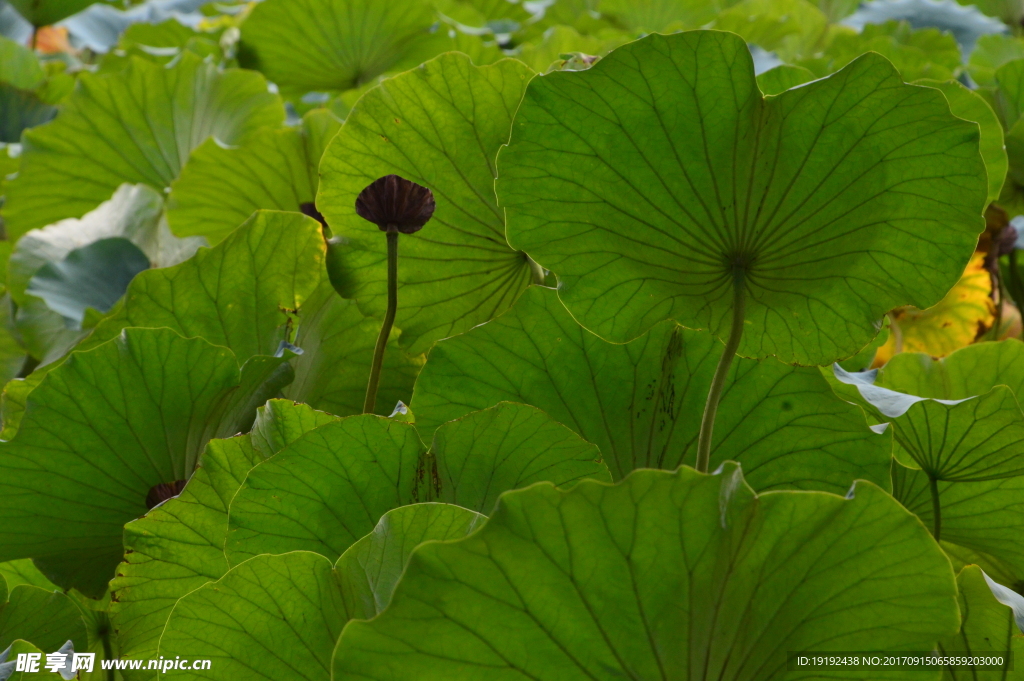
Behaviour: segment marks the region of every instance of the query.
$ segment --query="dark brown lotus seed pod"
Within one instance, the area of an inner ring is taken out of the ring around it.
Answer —
[[[388,175],[373,182],[360,193],[355,204],[357,213],[364,219],[377,225],[383,231],[387,231],[390,224],[394,225],[398,232],[405,234],[411,234],[420,230],[431,218],[435,209],[435,202],[431,191],[425,187],[396,175]]]
[[[161,483],[152,487],[147,495],[146,502],[148,509],[152,509],[161,503],[179,495],[184,490],[187,480],[178,480],[171,483]]]

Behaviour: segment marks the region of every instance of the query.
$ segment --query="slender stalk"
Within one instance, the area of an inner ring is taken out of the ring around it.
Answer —
[[[388,297],[386,314],[375,347],[369,380],[364,404],[363,413],[374,413],[375,405],[383,359],[388,339],[393,326],[397,310],[397,290],[398,242],[399,233],[397,225],[389,224],[386,233],[387,241]]]
[[[733,318],[730,333],[712,381],[707,400],[699,434],[696,468],[698,472],[707,473],[710,459],[714,423],[727,376],[741,339],[743,331],[745,299],[745,291],[743,270],[736,270],[734,284]]]
[[[929,476],[930,490],[932,499],[933,511],[933,536],[936,542],[940,541],[941,531],[941,510],[938,487],[936,478]]]

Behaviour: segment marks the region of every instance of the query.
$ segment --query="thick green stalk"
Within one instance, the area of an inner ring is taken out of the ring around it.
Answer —
[[[364,404],[363,413],[373,413],[375,409],[376,399],[383,359],[388,339],[393,326],[397,310],[397,291],[398,241],[399,233],[396,225],[389,225],[386,234],[387,239],[388,295],[386,314],[375,347],[369,380]]]
[[[714,423],[727,376],[741,339],[743,331],[745,296],[744,276],[742,271],[737,271],[734,280],[733,318],[730,333],[712,381],[707,400],[699,434],[696,468],[698,472],[707,473],[710,460]]]
[[[941,531],[941,509],[937,479],[933,477],[929,476],[930,487],[933,509],[933,536],[936,542],[940,541]]]

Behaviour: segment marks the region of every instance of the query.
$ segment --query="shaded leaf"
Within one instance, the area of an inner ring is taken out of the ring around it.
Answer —
[[[559,302],[553,290],[532,286],[509,312],[490,323],[436,344],[416,384],[412,404],[421,433],[432,433],[440,424],[503,401],[523,402],[538,407],[598,446],[615,479],[620,479],[636,468],[653,467],[671,469],[695,459],[701,414],[721,349],[709,334],[684,329],[665,321],[646,335],[626,345],[609,344],[580,327]],[[755,489],[787,488],[820,489],[844,493],[856,477],[873,480],[886,486],[891,446],[887,436],[876,436],[866,426],[861,411],[836,399],[815,369],[789,367],[774,360],[736,360],[731,370],[719,409],[712,467],[728,459],[741,460]]]
[[[172,187],[168,200],[168,222],[177,235],[204,235],[214,244],[227,236],[256,210],[265,209],[299,211],[301,204],[314,201],[318,182],[317,170],[324,148],[341,124],[328,110],[319,109],[306,114],[301,128],[269,129],[258,133],[239,147],[226,148],[212,138],[195,150]]]
[[[568,486],[587,478],[611,482],[611,477],[597,447],[584,441],[575,433],[538,409],[522,404],[503,402],[489,409],[475,412],[437,428],[431,447],[437,488],[430,498],[453,504],[482,513],[490,513],[501,492],[526,487],[535,482],[549,481],[561,486]]]
[[[111,585],[116,597],[111,609],[111,617],[118,640],[121,658],[146,659],[156,657],[159,638],[172,608],[179,598],[208,582],[220,579],[230,567],[222,550],[227,536],[229,504],[251,468],[278,450],[265,447],[282,448],[316,426],[332,419],[328,415],[286,401],[272,400],[259,411],[253,430],[254,447],[249,436],[210,441],[198,466],[182,494],[125,526],[125,556]]]
[[[72,639],[81,651],[87,647],[88,637],[80,610],[69,597],[62,593],[34,586],[22,584],[11,589],[6,603],[0,604],[0,651],[19,639],[29,641],[49,653],[57,650],[67,641]]]
[[[34,556],[46,576],[63,588],[74,586],[87,595],[103,594],[121,556],[122,525],[146,512],[146,497],[153,485],[189,478],[204,444],[222,428],[238,428],[218,421],[226,404],[230,404],[243,376],[231,351],[199,339],[185,340],[170,329],[126,329],[119,337],[88,352],[78,352],[48,374],[29,396],[24,418],[14,439],[0,446],[0,509],[6,522],[0,527],[0,561]]]

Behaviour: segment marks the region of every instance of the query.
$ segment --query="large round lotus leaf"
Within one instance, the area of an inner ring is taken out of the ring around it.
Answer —
[[[904,85],[889,61],[869,53],[833,76],[762,100],[746,44],[732,33],[697,31],[666,36],[652,35],[618,49],[586,71],[553,73],[533,81],[517,114],[509,146],[499,154],[497,192],[506,213],[509,242],[558,275],[560,297],[581,324],[613,342],[631,340],[665,318],[728,337],[735,309],[743,315],[740,356],[773,356],[790,363],[820,364],[853,355],[872,338],[882,314],[903,303],[925,308],[941,299],[962,273],[982,228],[987,187],[977,125],[952,117],[944,96],[933,89]]]
[[[150,270],[138,276],[128,288],[122,303],[98,324],[89,338],[79,347],[90,348],[117,336],[125,327],[172,328],[187,337],[199,337],[231,349],[242,363],[255,355],[276,355],[283,340],[288,340],[294,313],[317,287],[322,276],[325,250],[319,224],[311,218],[295,213],[260,211],[229,237],[213,248],[200,250],[196,256],[176,266]]]
[[[943,546],[952,545],[952,554],[961,555],[966,550],[977,554],[975,558],[981,558],[983,568],[989,557],[997,562],[1002,571],[1012,575],[1014,584],[1024,583],[1024,547],[1019,539],[1019,530],[1024,524],[1024,475],[981,482],[937,482],[939,505],[940,537]],[[894,461],[892,467],[893,496],[908,509],[919,517],[926,527],[934,529],[936,522],[934,499],[931,495],[928,476],[922,471],[905,467]]]
[[[765,680],[793,678],[786,670],[787,653],[808,650],[930,650],[937,639],[955,634],[959,623],[954,577],[948,562],[917,519],[903,511],[889,495],[869,483],[859,483],[848,498],[825,493],[775,492],[754,496],[735,464],[727,464],[716,475],[703,475],[684,467],[676,471],[638,471],[616,486],[586,480],[566,493],[544,483],[504,495],[484,528],[460,541],[424,544],[415,550],[387,610],[373,620],[351,622],[344,630],[334,657],[334,678],[443,680],[480,679],[675,679]],[[903,679],[905,671],[844,671],[844,679]]]
[[[30,395],[21,427],[12,441],[0,444],[0,511],[5,519],[0,528],[0,561],[34,556],[47,576],[61,587],[75,586],[87,594],[103,594],[122,553],[123,524],[146,513],[146,496],[154,485],[189,478],[205,442],[217,431],[243,377],[231,351],[199,339],[185,339],[170,329],[126,329],[119,337],[88,352],[76,353],[49,374]]]
[[[229,530],[225,551],[231,564],[235,565],[258,554],[305,550],[316,551],[334,560],[371,529],[386,511],[416,501],[420,460],[425,449],[413,426],[373,415],[359,415],[325,424],[307,433],[251,472],[232,500],[229,515]]]
[[[283,391],[283,396],[340,416],[362,414],[368,377],[376,342],[380,329],[380,321],[365,317],[359,309],[356,301],[340,298],[326,277],[299,309],[299,319],[295,342],[305,352],[292,361],[295,371],[295,380]],[[409,402],[416,377],[425,361],[422,355],[411,355],[399,346],[400,331],[393,328],[385,353],[376,404],[376,414],[390,415],[398,401]]]
[[[10,4],[28,21],[37,27],[47,26],[79,12],[98,1],[99,0],[9,0]],[[110,0],[101,0],[105,2]]]
[[[89,642],[82,612],[68,596],[58,591],[44,589],[36,586],[22,584],[12,588],[6,603],[0,603],[0,650],[7,648],[13,641],[20,639],[29,641],[48,652],[56,651],[71,639],[78,650],[85,650]]]
[[[123,182],[144,183],[161,190],[175,179],[192,151],[211,136],[226,144],[236,144],[263,126],[280,126],[285,115],[279,98],[269,92],[261,74],[234,69],[222,70],[192,54],[185,54],[170,68],[134,57],[125,71],[106,75],[80,74],[75,91],[64,104],[59,117],[52,123],[26,133],[19,176],[5,185],[8,199],[4,210],[8,234],[16,236],[64,218],[79,217],[110,197]]]
[[[579,326],[560,303],[554,290],[531,286],[511,310],[494,321],[435,345],[417,382],[412,403],[420,432],[429,433],[444,423],[505,400],[537,406],[599,447],[603,457],[617,480],[636,468],[672,468],[695,460],[701,415],[721,348],[709,333],[683,329],[670,321],[661,323],[641,338],[625,345],[609,344]],[[744,464],[750,484],[757,490],[777,488],[819,489],[843,494],[857,477],[888,487],[891,438],[870,432],[859,409],[837,398],[816,369],[787,366],[773,359],[761,361],[740,359],[731,368],[718,412],[712,467],[730,458]]]
[[[434,340],[462,332],[505,311],[530,282],[533,271],[526,256],[509,248],[504,237],[504,218],[494,199],[494,160],[500,146],[507,142],[511,121],[532,72],[516,60],[503,60],[491,66],[477,67],[464,55],[452,53],[440,56],[421,67],[387,80],[363,96],[325,153],[321,165],[322,180],[317,203],[333,232],[349,241],[341,251],[347,276],[355,280],[353,295],[368,314],[383,318],[387,295],[386,239],[378,227],[357,216],[354,203],[361,190],[382,175],[397,174],[432,189],[437,204],[433,218],[420,232],[399,238],[399,303],[396,324],[403,332],[399,342],[413,352],[424,352]]]
[[[230,568],[223,550],[228,528],[228,508],[232,498],[253,466],[272,455],[317,426],[332,421],[335,417],[286,400],[272,400],[259,410],[251,435],[210,442],[185,490],[179,495],[124,527],[125,556],[111,585],[116,597],[111,606],[111,621],[117,636],[120,658],[155,659],[160,635],[172,608],[179,598],[208,582],[218,580]]]
[[[559,486],[569,486],[585,478],[610,481],[611,477],[607,467],[601,460],[598,448],[540,410],[528,405],[504,402],[492,408],[473,413],[445,424],[436,431],[431,447],[432,469],[428,472],[435,486],[429,497],[488,514],[501,493],[542,481],[551,482]]]
[[[971,565],[965,567],[957,576],[962,624],[959,634],[939,642],[938,649],[942,655],[1001,656],[1004,660],[1003,669],[978,669],[975,665],[949,666],[945,678],[951,681],[1019,681],[1024,678],[1024,669],[1010,662],[1024,651],[1024,637],[1014,615],[1024,618],[1024,597],[995,582],[979,566]],[[1014,657],[1005,654],[1014,651]]]
[[[329,681],[331,655],[343,625],[351,618],[370,618],[385,607],[413,549],[423,541],[460,539],[480,525],[484,516],[456,506],[430,503],[402,507],[385,514],[372,532],[355,543],[334,566],[320,554],[298,551],[275,556],[259,555],[233,568],[220,580],[188,594],[176,604],[160,642],[160,656],[199,656],[213,660],[210,671],[185,674],[184,679],[296,679]]]
[[[445,37],[444,32],[431,32],[436,17],[431,3],[420,0],[402,0],[386,3],[375,0],[268,0],[256,6],[242,25],[243,56],[251,52],[252,66],[263,71],[269,79],[285,89],[298,92],[346,90],[364,84],[389,71],[405,70],[445,49],[438,46],[438,39]]]
[[[195,150],[172,187],[168,200],[168,222],[176,235],[205,235],[213,244],[223,239],[247,219],[255,210],[266,209],[298,212],[303,204],[313,202],[318,184],[317,168],[325,146],[337,131],[341,123],[327,110],[319,109],[306,114],[302,128],[266,129],[238,147],[226,148],[212,138]]]

